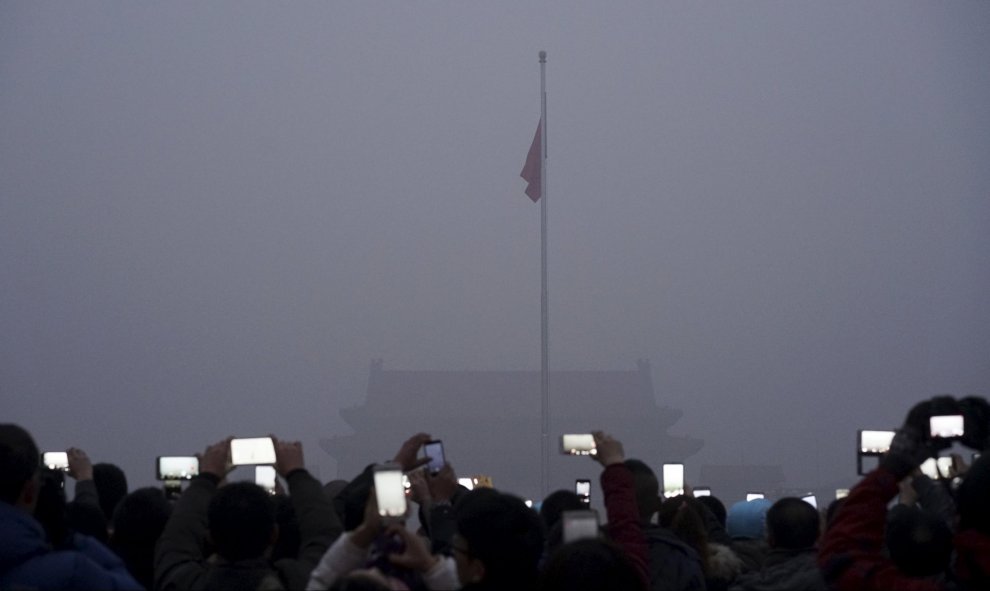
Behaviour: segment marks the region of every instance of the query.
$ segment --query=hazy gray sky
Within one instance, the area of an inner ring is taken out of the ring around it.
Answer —
[[[228,434],[299,437],[324,480],[336,470],[316,441],[348,430],[337,409],[362,403],[370,359],[406,369],[534,369],[539,367],[539,209],[524,196],[520,170],[539,116],[539,49],[549,51],[551,366],[563,369],[626,369],[641,357],[652,360],[658,401],[686,411],[672,433],[705,438],[707,447],[687,463],[690,478],[702,463],[780,463],[793,485],[852,477],[855,428],[895,426],[912,403],[934,393],[990,392],[990,3],[986,2],[307,2],[52,3],[9,0],[0,4],[0,398],[4,420],[23,423],[48,450],[80,445],[94,458],[124,465],[135,484],[150,484],[154,455],[191,453]]]

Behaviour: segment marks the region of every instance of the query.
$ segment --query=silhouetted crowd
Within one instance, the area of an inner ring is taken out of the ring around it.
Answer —
[[[125,474],[113,464],[93,464],[82,449],[66,450],[67,468],[48,468],[30,433],[18,425],[0,424],[0,589],[149,589],[360,590],[421,589],[728,591],[877,590],[990,590],[990,441],[990,406],[985,399],[940,396],[913,406],[876,467],[843,497],[821,511],[802,498],[757,499],[725,505],[715,496],[695,496],[689,487],[675,496],[663,497],[656,474],[645,462],[626,457],[621,442],[607,433],[595,432],[592,459],[599,463],[605,513],[600,524],[582,496],[570,490],[555,491],[534,508],[509,492],[461,485],[450,465],[421,455],[432,437],[421,432],[403,443],[390,463],[372,464],[349,481],[319,482],[306,470],[301,443],[270,438],[279,482],[272,491],[252,482],[225,482],[232,465],[230,438],[210,445],[198,457],[198,472],[177,489],[142,488],[129,493]],[[957,454],[949,472],[934,479],[918,470],[922,463],[958,443],[979,453],[970,465]],[[962,417],[958,432],[938,433],[932,417]],[[65,476],[75,479],[73,500],[66,500]],[[418,510],[418,529],[413,532],[406,517]]]

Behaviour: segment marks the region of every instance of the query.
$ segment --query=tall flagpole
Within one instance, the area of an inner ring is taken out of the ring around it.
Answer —
[[[549,351],[548,333],[549,313],[548,279],[547,264],[547,231],[548,227],[547,214],[548,201],[547,150],[548,143],[547,128],[546,62],[547,51],[539,51],[541,82],[541,172],[540,176],[541,206],[541,374],[542,422],[542,498],[547,498],[550,490],[550,471],[549,467],[550,455],[550,388],[548,355]]]

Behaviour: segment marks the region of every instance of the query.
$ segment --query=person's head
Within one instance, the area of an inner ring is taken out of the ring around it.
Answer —
[[[274,545],[278,535],[274,502],[268,492],[252,482],[237,482],[220,488],[209,504],[208,509],[209,532],[217,552],[222,558],[233,561],[262,557],[270,546]]]
[[[0,424],[0,501],[19,507],[32,513],[36,504],[39,484],[40,454],[36,445],[30,434],[18,425],[10,424]]]
[[[575,492],[567,490],[557,490],[546,497],[540,507],[539,514],[547,531],[553,528],[561,519],[564,511],[574,511],[587,509],[579,496]]]
[[[707,496],[695,497],[697,501],[706,507],[713,515],[721,526],[725,529],[727,513],[725,506],[720,499],[714,496]]]
[[[643,583],[635,567],[624,550],[611,541],[600,539],[585,539],[563,545],[551,554],[542,572],[540,590],[545,591],[609,591],[614,589],[629,590],[642,589]]]
[[[732,539],[741,540],[749,539],[754,540],[765,540],[765,516],[772,503],[767,499],[755,499],[748,501],[741,501],[732,505],[727,513],[726,526],[727,533]]]
[[[543,552],[544,538],[542,523],[537,513],[526,506],[522,499],[490,489],[477,489],[465,495],[457,502],[454,509],[457,532],[452,543],[459,577],[462,585],[484,582],[497,587],[526,589],[535,585],[539,560]]]
[[[778,500],[766,511],[767,542],[771,547],[780,549],[793,550],[812,547],[816,544],[820,531],[820,517],[818,511],[806,501],[795,497],[785,497]]]
[[[294,506],[289,497],[282,495],[274,496],[276,511],[276,522],[278,526],[278,539],[272,551],[272,561],[284,558],[296,559],[301,546],[301,537],[300,524]]]
[[[956,499],[959,516],[959,531],[974,529],[986,536],[990,536],[990,454],[984,452],[972,465],[967,472],[965,477],[958,489]]]
[[[128,486],[125,473],[117,466],[109,463],[95,463],[93,467],[93,481],[98,493],[100,507],[107,521],[111,520],[116,506],[128,493]]]
[[[66,503],[65,509],[66,513],[66,521],[70,529],[75,532],[93,537],[105,545],[109,541],[108,531],[108,522],[99,508],[93,504],[76,501]]]
[[[659,495],[659,482],[655,473],[648,465],[638,459],[628,459],[623,462],[633,475],[635,494],[641,522],[648,523],[659,508],[661,502]]]
[[[148,588],[153,587],[153,561],[155,546],[171,514],[171,505],[160,488],[147,487],[135,490],[122,499],[115,509],[111,523],[113,532],[110,541],[111,548],[122,558],[131,574],[141,583]]]
[[[700,511],[700,505],[696,499],[682,495],[677,495],[664,501],[658,512],[658,523],[669,530],[685,543],[696,551],[701,561],[703,571],[708,572],[707,555],[708,557],[708,536]]]
[[[829,503],[825,513],[825,530],[827,531],[832,525],[836,516],[841,509],[845,502],[845,497],[836,499]]]
[[[945,572],[949,566],[952,550],[952,534],[946,523],[936,516],[916,507],[897,505],[888,514],[885,536],[886,543],[891,559],[900,571],[909,576],[916,577],[925,577],[932,576]]]

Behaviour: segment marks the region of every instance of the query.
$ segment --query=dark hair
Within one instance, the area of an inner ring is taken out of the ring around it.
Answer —
[[[93,504],[76,501],[71,501],[65,507],[67,524],[72,531],[93,537],[104,545],[108,543],[109,538],[107,528],[108,522],[99,507]]]
[[[454,509],[457,532],[467,543],[470,555],[485,565],[485,582],[496,587],[524,589],[535,585],[538,574],[538,564],[543,551],[544,535],[542,523],[536,512],[527,507],[523,501],[517,497],[490,489],[475,489],[460,499]]]
[[[119,502],[112,517],[113,533],[109,545],[122,559],[130,572],[136,580],[150,590],[154,585],[153,564],[155,546],[171,514],[172,508],[161,489],[150,487],[135,490]]]
[[[985,451],[972,465],[967,472],[962,483],[958,488],[956,500],[960,519],[959,530],[974,529],[985,535],[990,535],[990,455]]]
[[[707,496],[695,497],[696,500],[707,508],[711,512],[723,529],[725,528],[727,515],[727,511],[725,506],[721,500],[714,496]]]
[[[581,499],[575,492],[567,490],[557,490],[546,497],[541,505],[539,513],[545,527],[549,531],[561,520],[563,511],[582,510],[587,508],[583,503]]]
[[[836,499],[831,502],[826,509],[825,516],[825,527],[826,531],[832,527],[835,517],[841,509],[845,502],[845,497],[842,498]]]
[[[273,529],[276,523],[274,502],[265,490],[252,482],[237,482],[220,488],[209,504],[208,511],[209,529],[218,555],[230,561],[261,557],[269,544]]]
[[[644,583],[632,562],[624,550],[613,542],[603,539],[584,539],[561,546],[551,555],[546,564],[541,577],[541,591],[590,591],[639,590],[643,589]]]
[[[658,511],[661,502],[659,496],[659,482],[654,471],[646,464],[640,460],[634,459],[627,459],[624,463],[633,476],[636,500],[642,522],[649,522],[653,514]]]
[[[897,505],[888,513],[885,537],[888,550],[891,558],[899,570],[911,577],[926,577],[945,572],[948,568],[953,546],[951,533],[946,523],[936,516],[916,507]]]
[[[708,537],[697,499],[683,495],[677,495],[666,500],[661,506],[658,512],[658,524],[667,528],[686,544],[695,550],[700,560],[702,571],[707,574],[709,569],[708,560]]]
[[[814,546],[818,539],[820,532],[820,517],[818,511],[806,501],[796,497],[785,497],[776,501],[768,510],[766,516],[767,533],[773,547],[784,549],[799,549]]]
[[[279,528],[279,535],[270,557],[273,562],[282,558],[297,559],[301,546],[301,539],[300,524],[294,506],[289,497],[282,495],[274,497],[276,512],[276,522]]]
[[[40,455],[38,449],[31,436],[26,430],[17,425],[11,424],[0,424],[0,500],[9,504],[16,503],[26,483],[33,477],[40,467]]]
[[[116,506],[128,493],[128,486],[125,473],[117,466],[109,463],[98,463],[93,465],[93,481],[98,493],[100,507],[107,521],[111,521]]]

